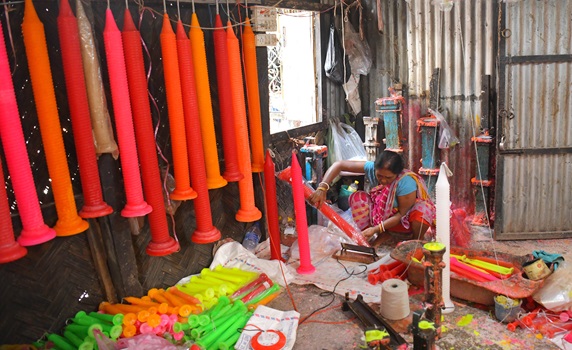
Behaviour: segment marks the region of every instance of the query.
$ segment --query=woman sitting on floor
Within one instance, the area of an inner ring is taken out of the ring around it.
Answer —
[[[434,225],[435,219],[435,206],[431,200],[424,182],[420,176],[413,172],[404,168],[403,158],[396,152],[385,150],[378,157],[376,161],[357,161],[345,160],[335,162],[326,172],[316,191],[309,197],[309,201],[318,207],[326,200],[326,194],[331,182],[342,172],[364,173],[372,187],[369,194],[359,191],[352,194],[349,199],[350,206],[354,220],[366,238],[373,239],[372,245],[377,246],[388,239],[390,234],[405,235],[412,239],[423,239],[425,234],[429,227]]]

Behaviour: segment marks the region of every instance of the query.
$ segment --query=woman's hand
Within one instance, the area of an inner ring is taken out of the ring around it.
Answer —
[[[326,201],[326,192],[323,188],[319,187],[317,190],[308,197],[308,201],[317,208],[319,209],[322,204]]]
[[[362,235],[367,239],[369,240],[371,237],[378,233],[378,229],[377,226],[373,226],[375,227],[369,227],[362,231]]]

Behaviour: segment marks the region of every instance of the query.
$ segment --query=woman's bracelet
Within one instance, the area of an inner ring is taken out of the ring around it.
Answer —
[[[382,220],[381,222],[378,226],[381,234],[382,233],[385,232],[384,224]]]
[[[330,187],[330,185],[326,182],[320,182],[317,189],[321,189],[327,191],[325,192],[329,191]]]

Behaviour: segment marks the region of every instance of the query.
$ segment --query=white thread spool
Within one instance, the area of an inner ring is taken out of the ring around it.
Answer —
[[[381,306],[380,313],[382,317],[391,320],[399,320],[408,316],[410,312],[408,289],[408,285],[403,281],[399,279],[388,279],[382,283],[381,302]]]

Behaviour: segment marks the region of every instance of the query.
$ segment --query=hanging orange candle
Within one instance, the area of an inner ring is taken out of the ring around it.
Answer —
[[[162,30],[160,36],[163,64],[163,68],[166,90],[169,119],[170,132],[172,141],[171,144],[174,166],[175,178],[175,188],[169,197],[175,200],[184,200],[197,198],[197,194],[190,186],[189,166],[187,149],[185,131],[185,126],[180,77],[178,63],[176,38],[170,23],[167,13],[163,14],[163,21]]]
[[[260,104],[257,63],[255,41],[255,37],[250,24],[250,20],[247,16],[242,38],[243,42],[243,52],[246,86],[248,105],[248,119],[250,131],[250,141],[252,156],[252,172],[262,172],[264,169],[264,150],[262,132],[262,126]]]
[[[250,149],[248,141],[248,135],[243,85],[243,80],[241,66],[239,42],[232,29],[230,21],[228,21],[227,28],[227,42],[229,59],[230,81],[235,122],[237,148],[239,156],[239,170],[244,175],[243,179],[239,181],[240,207],[235,217],[237,221],[244,222],[250,222],[258,220],[262,217],[262,213],[255,206],[252,172],[251,168]]]
[[[196,13],[193,12],[191,20],[190,39],[193,52],[193,63],[196,76],[197,93],[199,105],[201,132],[205,157],[208,189],[213,189],[225,186],[227,182],[220,174],[220,169],[217,149],[215,132],[210,92],[210,88],[207,63],[204,40],[204,35],[201,29]]]
[[[70,177],[59,119],[44,29],[31,0],[25,0],[24,18],[22,26],[26,53],[30,73],[42,140],[46,156],[47,165],[50,178],[58,219],[54,228],[58,236],[67,236],[77,234],[86,230],[89,226],[88,222],[81,219],[78,215]]]

